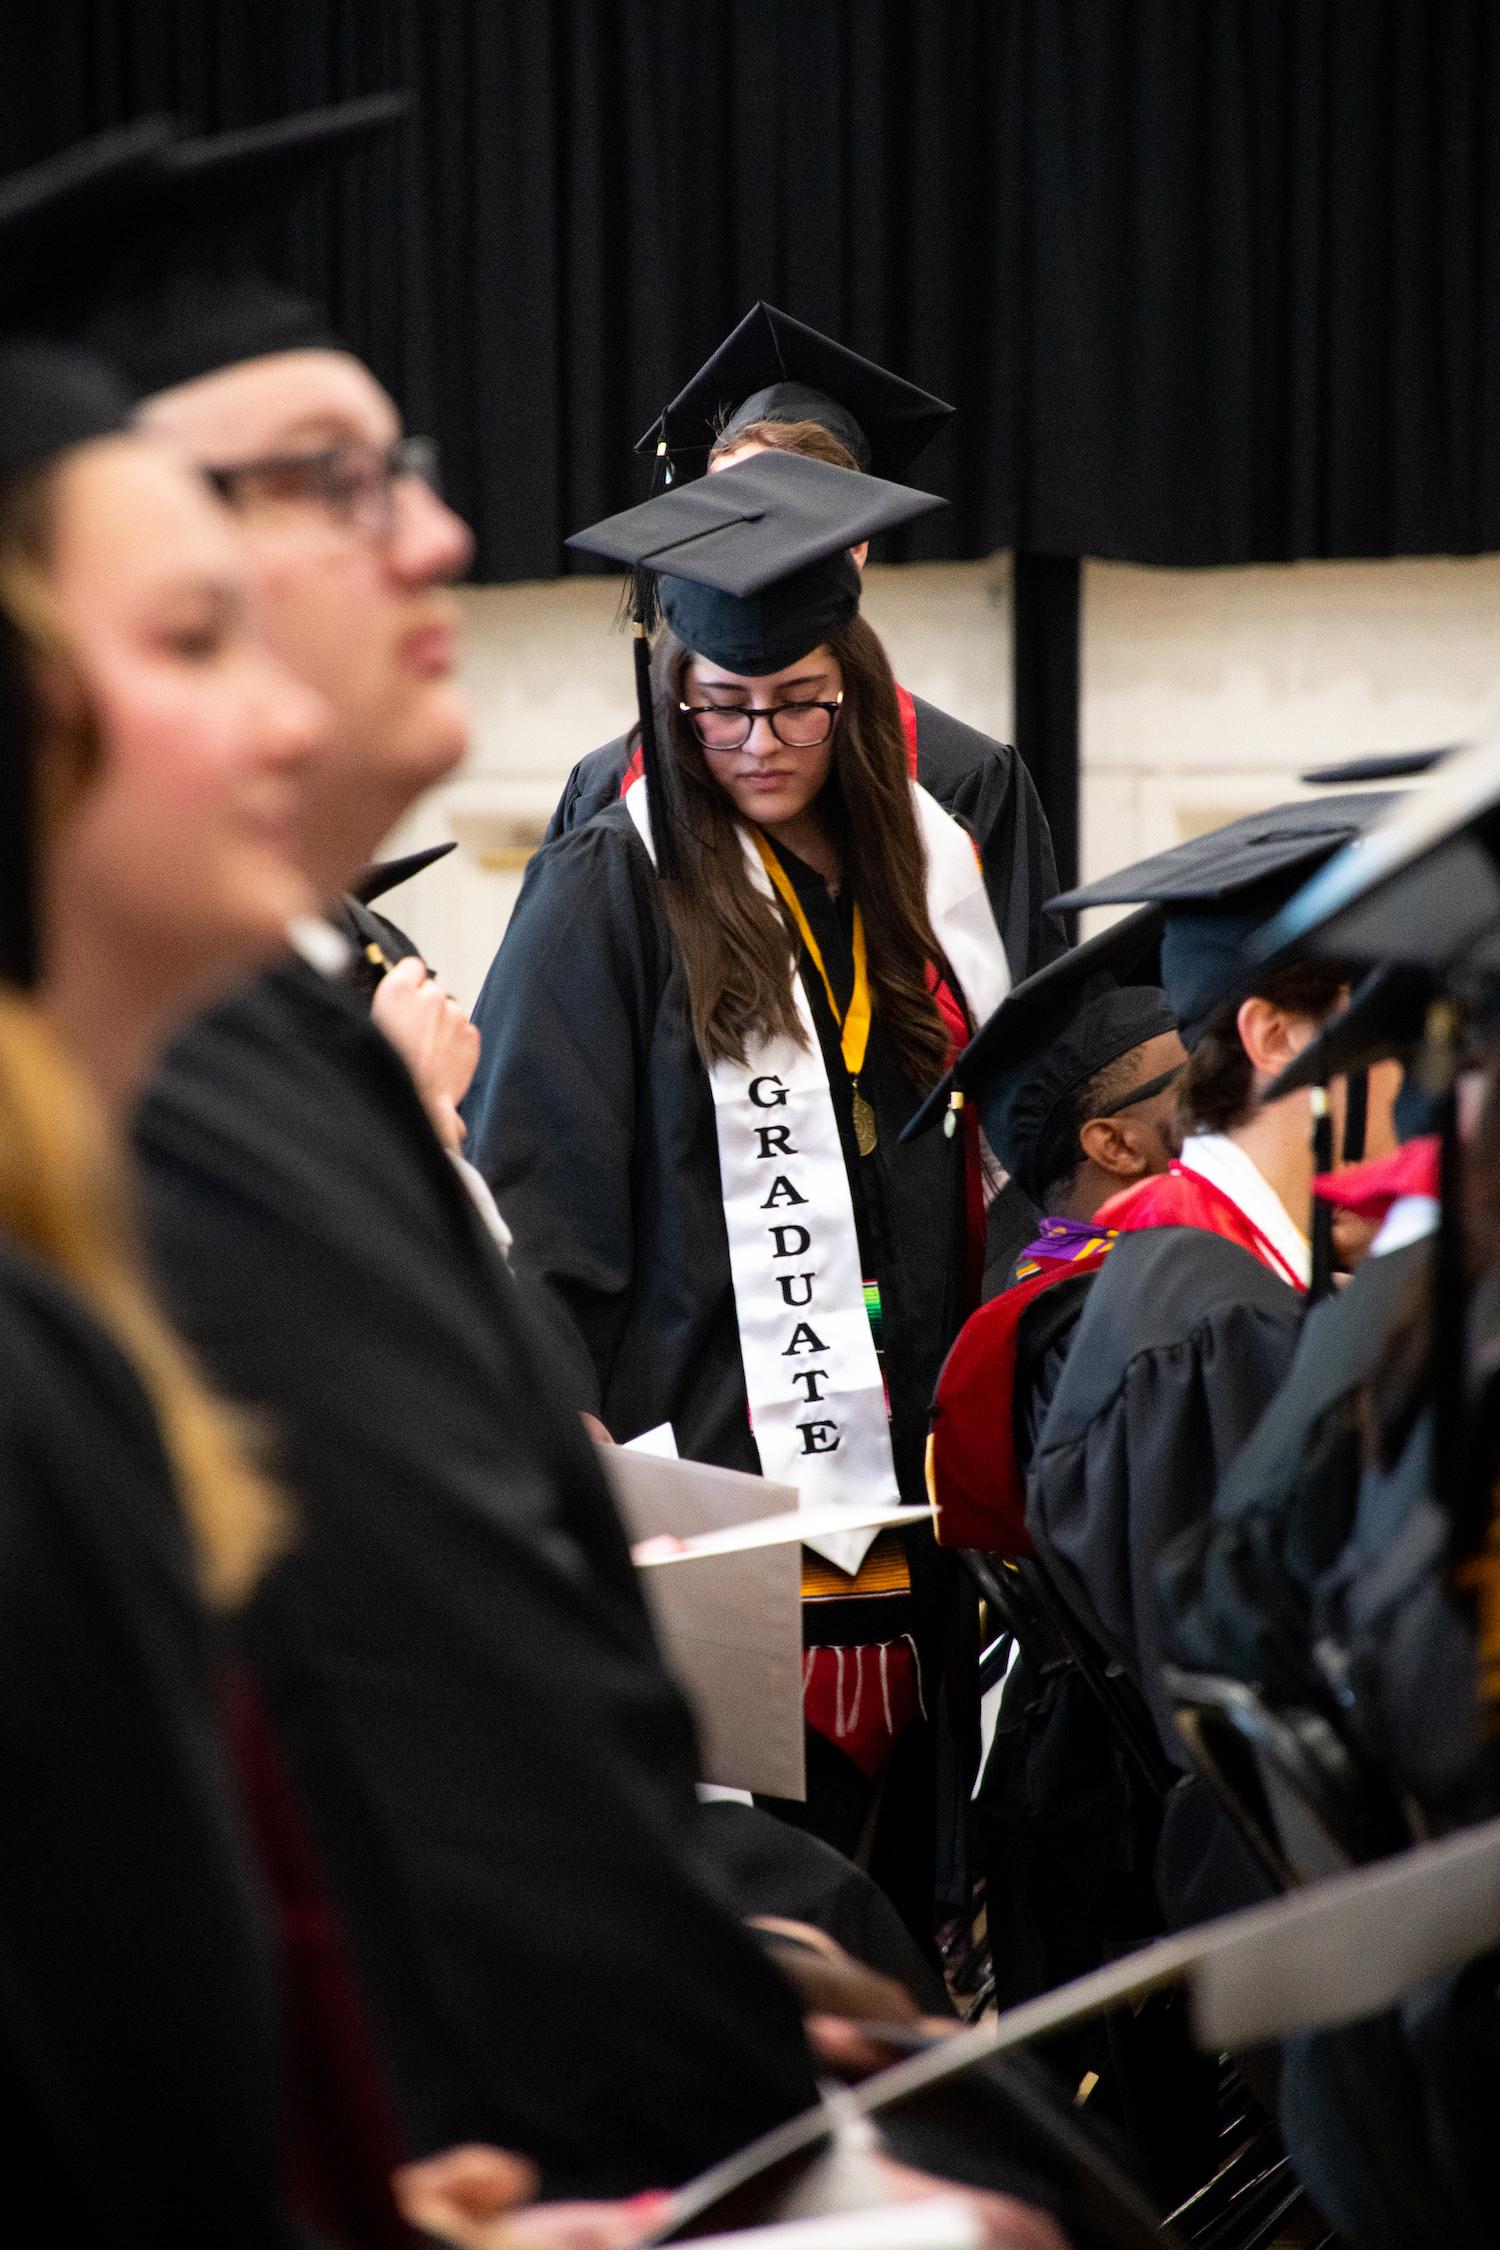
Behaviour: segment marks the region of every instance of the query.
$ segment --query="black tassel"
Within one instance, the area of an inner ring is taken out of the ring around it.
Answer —
[[[1367,1133],[1369,1078],[1367,1070],[1358,1070],[1350,1073],[1347,1079],[1345,1122],[1343,1137],[1342,1162],[1351,1165],[1361,1162],[1365,1153]]]
[[[669,791],[656,733],[650,638],[644,625],[638,622],[635,629],[634,656],[637,700],[641,739],[641,763],[648,794],[648,810],[658,876],[665,881],[679,877],[680,869]]]
[[[1311,1225],[1311,1274],[1306,1309],[1310,1309],[1330,1295],[1333,1285],[1334,1209],[1324,1198],[1315,1195],[1312,1202]],[[1333,1133],[1331,1112],[1326,1087],[1314,1087],[1311,1091],[1313,1122],[1313,1161],[1315,1174],[1325,1174],[1333,1169]]]
[[[1430,1006],[1419,1068],[1423,1089],[1436,1104],[1440,1145],[1439,1216],[1434,1258],[1428,1380],[1432,1419],[1432,1472],[1434,1496],[1449,1520],[1450,1556],[1455,1563],[1467,1559],[1482,1541],[1490,1512],[1488,1495],[1469,1471],[1466,1368],[1467,1336],[1467,1282],[1462,1205],[1462,1154],[1458,1126],[1457,1086],[1459,1057],[1457,1015],[1451,1002],[1440,998]]]

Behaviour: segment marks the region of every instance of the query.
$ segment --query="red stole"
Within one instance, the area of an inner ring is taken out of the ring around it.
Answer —
[[[1121,1233],[1176,1226],[1195,1227],[1237,1244],[1301,1294],[1306,1285],[1257,1226],[1224,1191],[1208,1179],[1173,1162],[1167,1173],[1146,1179],[1110,1198],[1095,1215],[1096,1223]]]
[[[1314,1195],[1365,1220],[1383,1220],[1395,1202],[1410,1197],[1425,1197],[1436,1201],[1440,1191],[1440,1142],[1435,1136],[1413,1139],[1387,1155],[1316,1177],[1313,1184]]]
[[[1016,1349],[1021,1318],[1035,1297],[1071,1275],[1096,1271],[1109,1253],[1107,1243],[1087,1256],[1071,1260],[1046,1260],[1032,1277],[1013,1284],[970,1316],[953,1344],[938,1380],[929,1445],[929,1486],[936,1509],[935,1534],[941,1544],[1020,1558],[1032,1553],[1025,1525],[1025,1486],[1014,1444],[1013,1415]]]

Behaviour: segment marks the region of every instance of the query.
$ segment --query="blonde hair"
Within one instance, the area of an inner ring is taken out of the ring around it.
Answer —
[[[134,1226],[125,1164],[115,1133],[82,1075],[67,1058],[36,1005],[14,987],[0,984],[0,1228],[72,1287],[126,1355],[150,1400],[196,1552],[199,1582],[206,1599],[218,1608],[242,1602],[285,1535],[289,1515],[283,1497],[254,1461],[244,1429],[211,1393],[153,1300]],[[86,783],[99,751],[85,695],[46,590],[45,564],[51,525],[52,476],[45,471],[9,494],[0,510],[0,629],[18,633],[33,668],[67,691],[38,701],[38,743],[0,746],[0,753],[37,758],[38,826],[44,834]]]

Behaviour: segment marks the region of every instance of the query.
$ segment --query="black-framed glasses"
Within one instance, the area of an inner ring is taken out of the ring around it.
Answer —
[[[776,739],[786,747],[796,749],[818,747],[830,738],[843,700],[842,690],[835,699],[819,701],[790,701],[773,707],[723,706],[693,706],[681,701],[678,709],[689,718],[698,741],[705,749],[730,752],[745,747],[757,718],[766,718]]]
[[[435,493],[439,490],[439,461],[436,441],[421,436],[403,436],[386,449],[355,443],[257,457],[238,462],[205,466],[201,472],[216,492],[232,507],[281,502],[312,503],[322,508],[334,522],[377,539],[388,539],[395,527],[397,486],[407,478],[417,478]]]

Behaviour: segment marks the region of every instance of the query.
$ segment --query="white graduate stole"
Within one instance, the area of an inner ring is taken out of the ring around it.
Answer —
[[[745,1065],[721,1060],[711,1071],[721,1183],[741,1351],[754,1440],[765,1476],[796,1486],[802,1506],[899,1502],[883,1383],[867,1311],[851,1192],[820,1040],[799,975],[792,986],[805,1044],[783,1038],[763,1043]],[[970,837],[914,782],[914,801],[927,858],[927,901],[934,932],[976,1022],[983,1022],[1009,990],[1009,969]],[[834,1565],[853,1574],[878,1533],[860,1528],[807,1542]],[[648,852],[652,851],[645,780],[634,782],[624,800]],[[746,867],[753,885],[774,901],[774,892],[758,853],[745,836]]]

